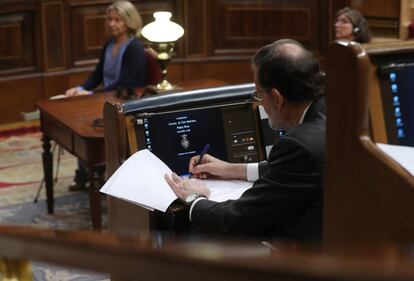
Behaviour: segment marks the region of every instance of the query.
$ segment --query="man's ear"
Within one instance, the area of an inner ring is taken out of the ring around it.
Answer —
[[[271,93],[273,105],[273,107],[278,111],[276,112],[280,112],[282,108],[283,107],[285,102],[285,98],[277,89],[273,88],[271,89]]]

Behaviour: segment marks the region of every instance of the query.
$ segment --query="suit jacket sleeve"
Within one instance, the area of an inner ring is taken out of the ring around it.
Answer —
[[[318,169],[319,164],[317,159],[296,139],[284,137],[275,144],[270,154],[267,169],[255,183],[252,188],[248,190],[237,200],[231,200],[219,203],[208,200],[201,200],[197,202],[192,211],[192,226],[194,230],[209,233],[222,234],[226,233],[247,235],[252,234],[274,235],[279,233],[283,235],[289,228],[293,228],[298,216],[303,213],[313,199],[320,196],[320,185],[322,176]]]
[[[259,177],[263,175],[267,169],[268,165],[268,162],[266,161],[262,161],[260,162],[259,163],[259,167],[258,165],[259,171]]]

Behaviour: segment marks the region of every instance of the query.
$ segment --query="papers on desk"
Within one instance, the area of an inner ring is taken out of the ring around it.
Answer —
[[[163,175],[172,173],[171,169],[164,163],[147,149],[137,152],[127,159],[109,179],[101,189],[100,191],[111,196],[139,205],[150,210],[156,209],[165,212],[171,203],[177,198],[173,191],[165,180]],[[211,193],[210,200],[221,202],[230,199],[238,199],[244,191],[252,186],[252,182],[242,181],[206,180],[199,180],[210,189]]]
[[[70,97],[64,94],[57,94],[59,95],[55,95],[48,98],[51,100],[60,99],[64,99]]]
[[[377,143],[377,146],[386,154],[391,158],[398,163],[405,169],[414,176],[414,147],[403,146],[395,145],[391,145],[387,144]]]
[[[219,202],[223,202],[227,200],[234,200],[240,198],[244,191],[251,187],[252,187],[252,182],[245,181],[239,180],[230,180],[208,179],[203,180],[198,180],[209,188],[211,193],[209,199],[213,201]]]

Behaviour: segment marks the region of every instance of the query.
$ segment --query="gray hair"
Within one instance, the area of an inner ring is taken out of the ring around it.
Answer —
[[[116,1],[109,6],[106,10],[107,15],[110,11],[114,10],[118,12],[120,16],[125,22],[128,28],[128,32],[129,34],[137,37],[140,36],[142,27],[142,20],[140,15],[138,11],[134,5],[130,2],[121,0],[122,1]]]
[[[274,88],[278,90],[289,102],[296,103],[301,103],[314,100],[323,95],[323,88],[325,77],[324,73],[321,72],[319,63],[315,56],[297,41],[290,39],[281,39],[261,48],[254,56],[252,60],[252,65],[257,71],[259,85],[267,92]]]

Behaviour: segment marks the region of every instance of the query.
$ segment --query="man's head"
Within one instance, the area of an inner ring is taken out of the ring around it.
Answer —
[[[296,115],[314,100],[321,96],[323,91],[324,74],[320,70],[319,62],[312,53],[305,49],[299,42],[288,39],[282,39],[265,46],[258,51],[253,58],[252,62],[257,92],[263,99],[263,105],[269,116],[269,121],[274,129],[281,127],[288,129],[297,121]]]

